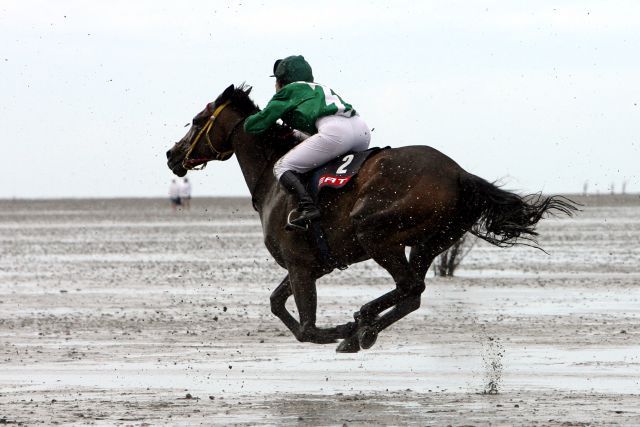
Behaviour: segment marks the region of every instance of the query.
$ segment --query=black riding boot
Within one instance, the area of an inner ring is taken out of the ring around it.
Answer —
[[[282,174],[279,180],[280,185],[290,194],[294,195],[298,201],[298,211],[301,213],[296,218],[291,220],[291,224],[298,226],[304,226],[309,222],[319,218],[321,214],[308,192],[296,173],[292,171],[287,171]]]

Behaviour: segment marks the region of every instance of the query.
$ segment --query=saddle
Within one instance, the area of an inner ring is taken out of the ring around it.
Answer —
[[[374,147],[367,150],[358,152],[349,152],[303,175],[303,179],[306,183],[307,190],[317,203],[320,192],[323,188],[328,188],[339,189],[345,187],[357,173],[362,165],[370,155],[391,147],[378,148],[380,147]]]

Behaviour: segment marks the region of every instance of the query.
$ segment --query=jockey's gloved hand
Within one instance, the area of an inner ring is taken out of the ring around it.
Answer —
[[[274,139],[283,142],[291,142],[295,138],[294,133],[294,129],[291,128],[285,125],[280,126],[275,126],[271,128],[272,134]]]

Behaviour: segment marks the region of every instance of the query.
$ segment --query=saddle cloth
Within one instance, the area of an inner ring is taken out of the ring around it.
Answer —
[[[370,155],[377,152],[391,147],[380,148],[376,147],[364,151],[358,152],[350,152],[343,155],[308,173],[308,188],[314,197],[317,197],[321,189],[326,187],[337,189],[344,187],[355,176],[362,165]]]

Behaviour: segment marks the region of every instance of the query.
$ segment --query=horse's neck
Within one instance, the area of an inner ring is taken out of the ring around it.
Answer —
[[[247,185],[250,191],[255,207],[259,210],[262,205],[266,202],[265,198],[272,188],[278,184],[273,173],[273,167],[277,159],[275,155],[270,157],[268,152],[259,146],[258,136],[245,133],[246,132],[240,131],[236,141],[234,141],[234,151]]]

